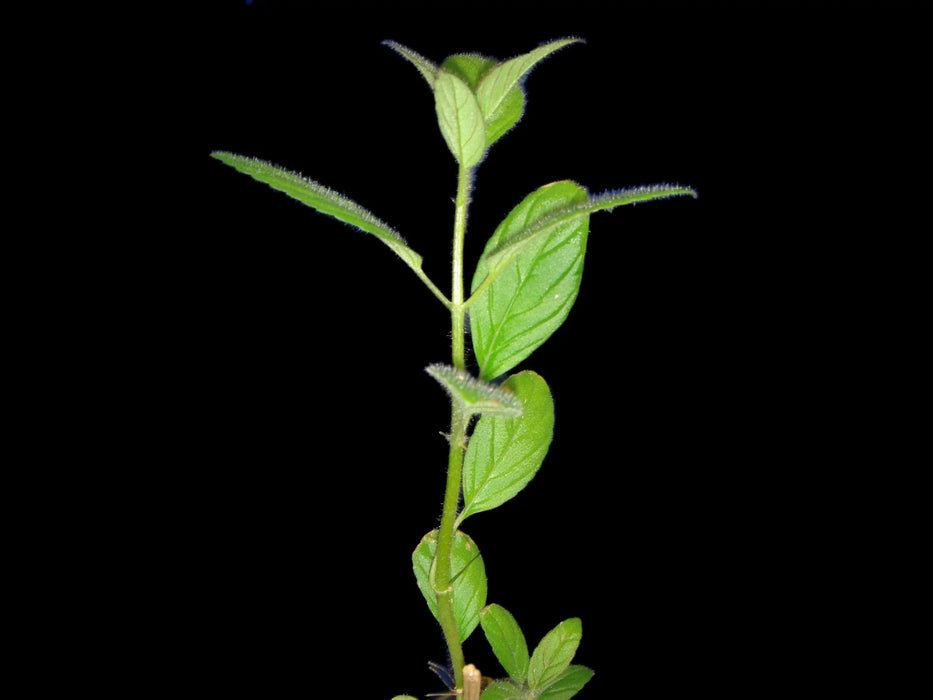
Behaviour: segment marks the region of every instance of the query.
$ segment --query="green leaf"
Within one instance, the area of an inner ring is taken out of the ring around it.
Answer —
[[[587,667],[580,665],[571,665],[562,673],[545,689],[537,696],[538,700],[567,700],[576,695],[593,676],[594,672]]]
[[[498,65],[496,60],[474,53],[456,54],[447,58],[442,65],[441,69],[458,77],[465,82],[474,93],[481,80],[490,70]]]
[[[575,299],[579,287],[590,214],[602,210],[609,211],[620,205],[680,195],[697,195],[692,189],[675,185],[660,185],[615,191],[587,198],[583,189],[568,180],[544,186],[530,195],[509,214],[488,242],[476,269],[471,288],[473,295],[468,301],[474,350],[481,369],[479,378],[492,379],[514,367],[549,337],[565,319]]]
[[[527,246],[534,244],[538,239],[548,236],[561,226],[601,210],[610,211],[619,206],[640,202],[682,195],[697,196],[693,189],[677,185],[661,184],[608,192],[552,210],[547,215],[528,221],[523,229],[501,239],[497,247],[484,253],[486,265],[494,272],[503,268]]]
[[[508,680],[496,681],[482,692],[481,700],[527,700],[531,697],[526,689]]]
[[[416,697],[408,695],[401,695],[397,696],[393,696],[392,700],[418,700]]]
[[[541,60],[555,51],[569,44],[581,41],[580,39],[571,38],[550,43],[527,53],[504,62],[487,71],[476,89],[477,100],[485,119],[487,127],[487,146],[491,144],[505,133],[521,118],[524,107],[524,92],[522,84],[529,71]]]
[[[470,168],[479,163],[486,151],[485,122],[473,91],[462,79],[451,73],[441,70],[437,75],[434,85],[436,113],[442,134],[451,152],[463,168]]]
[[[464,504],[457,520],[458,526],[470,515],[495,508],[513,497],[525,487],[540,468],[553,436],[554,408],[548,385],[540,375],[530,371],[524,371],[508,378],[502,385],[522,402],[522,417],[494,416],[483,416],[478,422],[470,438],[463,465],[463,490]]]
[[[482,379],[493,379],[510,370],[534,351],[562,324],[576,299],[581,279],[588,232],[588,217],[576,217],[547,230],[547,234],[536,237],[505,260],[500,269],[493,266],[492,254],[528,228],[556,211],[585,202],[588,195],[584,189],[568,180],[544,186],[526,197],[502,222],[488,242],[476,268],[471,289],[475,293],[490,274],[496,273],[495,278],[472,303],[470,310],[472,341]]]
[[[422,265],[422,257],[410,249],[399,234],[368,211],[354,202],[308,178],[262,160],[222,151],[214,151],[212,156],[239,171],[321,212],[378,237],[412,268],[419,272]]]
[[[571,618],[562,622],[546,634],[534,651],[530,660],[527,681],[528,685],[532,690],[543,689],[549,686],[556,681],[570,664],[579,645],[582,635],[582,624],[580,618]]]
[[[479,623],[479,614],[486,602],[487,582],[483,560],[474,541],[464,533],[457,531],[454,538],[451,555],[454,607],[461,642],[465,641]],[[422,539],[412,556],[413,567],[417,583],[433,615],[437,618],[437,595],[433,583],[433,567],[436,548],[437,530],[433,530]]]
[[[386,40],[381,43],[394,50],[414,65],[432,88],[438,71],[437,66],[427,59],[416,52],[396,42],[390,40]]]
[[[518,624],[512,615],[505,608],[492,603],[480,612],[480,623],[494,653],[504,669],[514,681],[520,684],[524,684],[527,673],[529,661],[529,652],[525,638]]]
[[[464,412],[468,415],[476,415],[480,414],[510,416],[520,416],[522,412],[522,402],[509,389],[475,379],[463,371],[447,365],[439,364],[431,364],[425,370],[438,381],[447,391],[457,410]]]

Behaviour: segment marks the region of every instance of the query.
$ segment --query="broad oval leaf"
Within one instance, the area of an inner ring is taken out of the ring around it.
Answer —
[[[413,269],[420,270],[422,266],[422,258],[409,247],[398,233],[367,210],[351,200],[308,178],[260,159],[243,156],[224,151],[214,151],[211,156],[243,173],[321,212],[376,236],[387,245]]]
[[[571,618],[562,622],[545,635],[534,651],[530,660],[527,681],[528,686],[532,689],[543,689],[555,682],[568,667],[573,659],[582,637],[582,624],[580,618]]]
[[[464,505],[457,519],[458,526],[470,515],[495,508],[513,497],[525,487],[539,470],[553,437],[554,405],[548,385],[540,375],[530,371],[525,371],[508,378],[502,385],[518,398],[522,405],[522,417],[512,417],[491,415],[481,417],[472,433],[464,459],[462,476]]]
[[[482,610],[480,614],[480,623],[487,639],[497,659],[511,678],[519,684],[524,684],[527,673],[529,661],[529,653],[526,640],[517,622],[508,610],[496,604],[491,604]]]
[[[471,168],[481,161],[486,149],[485,120],[472,90],[460,77],[441,69],[437,75],[434,85],[436,113],[442,134],[451,152],[463,168]]]
[[[576,695],[593,676],[594,672],[586,666],[572,664],[548,686],[536,696],[537,700],[568,700]]]
[[[467,534],[457,531],[454,538],[451,555],[454,607],[461,642],[466,640],[479,623],[479,614],[486,602],[487,584],[484,563],[476,544]],[[433,564],[437,545],[437,530],[435,529],[423,537],[412,556],[413,567],[417,583],[432,614],[437,618],[437,598],[432,581]]]
[[[526,229],[554,212],[587,201],[587,192],[571,181],[561,181],[539,188],[513,209],[491,237],[477,265],[471,289],[474,293],[491,273],[496,277],[471,304],[470,313],[472,339],[481,379],[493,379],[509,371],[541,345],[565,320],[577,296],[581,280],[589,223],[588,216],[574,217],[532,240],[501,266],[494,268],[490,266],[490,254],[505,245],[514,237],[520,237]]]

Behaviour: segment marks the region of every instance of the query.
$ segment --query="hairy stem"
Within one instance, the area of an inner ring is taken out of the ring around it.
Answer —
[[[460,492],[463,460],[469,416],[456,408],[452,401],[451,427],[446,488],[436,550],[434,586],[438,604],[438,618],[443,631],[454,673],[457,688],[462,688],[464,659],[455,613],[452,583],[451,557]],[[473,170],[461,166],[459,170],[455,213],[452,267],[452,291],[450,304],[452,332],[452,365],[460,370],[465,369],[465,320],[463,278],[463,250]]]
[[[470,192],[473,176],[473,169],[461,167],[459,171],[455,213],[452,270],[451,318],[452,326],[452,363],[458,369],[465,369],[464,322],[465,318],[463,276],[463,252],[468,208],[470,201]]]

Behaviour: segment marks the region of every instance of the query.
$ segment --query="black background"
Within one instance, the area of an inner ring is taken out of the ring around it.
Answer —
[[[478,171],[465,250],[469,271],[497,223],[527,194],[544,183],[571,178],[592,191],[660,182],[690,184],[700,196],[647,203],[593,216],[581,293],[565,325],[521,366],[543,374],[555,395],[556,436],[542,469],[526,490],[500,509],[473,517],[465,528],[484,552],[490,599],[513,611],[532,645],[562,618],[581,616],[585,631],[577,660],[597,671],[580,698],[672,697],[705,687],[730,698],[794,685],[804,672],[825,664],[838,604],[823,575],[853,538],[828,524],[827,504],[840,494],[838,466],[827,458],[841,373],[836,333],[860,304],[825,276],[827,268],[847,278],[847,259],[861,243],[833,225],[834,182],[850,165],[841,118],[871,101],[860,86],[878,81],[876,57],[890,50],[874,14],[849,3],[570,3],[554,7],[528,3],[310,3],[257,1],[220,3],[203,17],[179,112],[190,117],[193,166],[179,177],[198,201],[176,233],[160,242],[171,261],[164,275],[169,333],[160,339],[180,408],[161,423],[168,443],[187,445],[166,478],[173,534],[166,585],[183,614],[170,664],[193,671],[198,690],[310,696],[322,678],[343,697],[385,697],[441,691],[425,662],[446,660],[441,637],[413,581],[409,554],[439,517],[446,456],[447,398],[422,368],[449,359],[449,318],[419,280],[379,241],[321,215],[207,157],[216,148],[256,156],[303,173],[355,199],[402,233],[440,287],[447,290],[456,167],[438,132],[430,91],[415,69],[379,42],[392,39],[435,61],[469,50],[504,59],[565,35],[587,40],[549,57],[528,77],[526,116],[490,152]],[[478,630],[465,651],[486,673],[501,673]]]

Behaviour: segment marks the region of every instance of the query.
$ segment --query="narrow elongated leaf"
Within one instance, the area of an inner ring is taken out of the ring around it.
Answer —
[[[483,113],[487,126],[487,144],[490,145],[513,126],[521,118],[524,107],[524,92],[522,84],[529,71],[540,61],[558,49],[581,40],[572,38],[552,42],[527,53],[504,62],[486,72],[476,89],[477,100]]]
[[[351,200],[308,178],[262,160],[222,151],[214,151],[212,156],[239,171],[321,212],[376,236],[396,253],[413,269],[421,270],[422,258],[409,247],[398,233],[365,209]]]
[[[491,415],[518,416],[522,414],[522,401],[507,389],[470,377],[466,372],[447,365],[433,364],[426,368],[427,372],[437,380],[447,391],[458,410],[470,415],[486,414]]]
[[[513,497],[525,487],[540,468],[553,436],[554,409],[550,391],[544,379],[534,372],[525,371],[508,378],[502,385],[522,401],[522,417],[483,416],[478,422],[470,439],[463,465],[463,492],[464,504],[457,521],[458,526],[470,515],[495,508]]]
[[[586,666],[572,664],[537,696],[537,700],[568,700],[576,695],[593,676],[594,672]]]
[[[438,121],[442,134],[456,160],[465,168],[473,168],[482,158],[486,150],[485,122],[473,91],[462,79],[451,73],[442,70],[438,74],[434,82],[435,102]]]
[[[533,690],[545,688],[550,685],[567,669],[575,654],[582,637],[582,624],[580,618],[571,618],[562,622],[546,634],[534,651],[530,660],[527,681],[529,687]]]
[[[696,196],[694,189],[677,185],[660,184],[621,190],[611,191],[560,207],[537,219],[528,221],[524,228],[510,236],[502,238],[496,248],[485,253],[486,265],[493,271],[500,269],[509,263],[525,246],[533,244],[537,239],[550,235],[554,230],[571,221],[585,217],[592,213],[603,210],[610,211],[619,206],[645,201],[683,195]]]
[[[494,653],[502,666],[512,679],[519,684],[524,684],[527,673],[529,661],[529,652],[525,638],[517,622],[511,614],[503,607],[492,603],[480,612],[480,623]]]
[[[471,304],[470,317],[473,346],[482,379],[492,379],[509,371],[541,345],[565,320],[577,296],[581,280],[589,223],[587,215],[573,217],[547,228],[546,232],[528,241],[527,245],[515,248],[515,254],[505,258],[493,259],[493,254],[539,221],[549,217],[555,212],[587,202],[587,192],[573,182],[563,181],[544,186],[526,197],[502,222],[489,240],[476,268],[471,291],[476,292],[489,275],[495,274],[493,280]]]
[[[433,88],[438,69],[436,65],[416,52],[396,42],[390,40],[386,40],[381,43],[397,52],[415,66],[431,87]]]
[[[487,582],[483,560],[475,543],[468,535],[458,531],[454,538],[451,555],[453,582],[454,609],[461,642],[466,640],[479,623],[479,614],[486,602]],[[413,567],[417,583],[433,615],[437,618],[437,596],[432,582],[433,576],[433,564],[437,546],[436,542],[437,530],[433,530],[422,539],[412,556]]]

